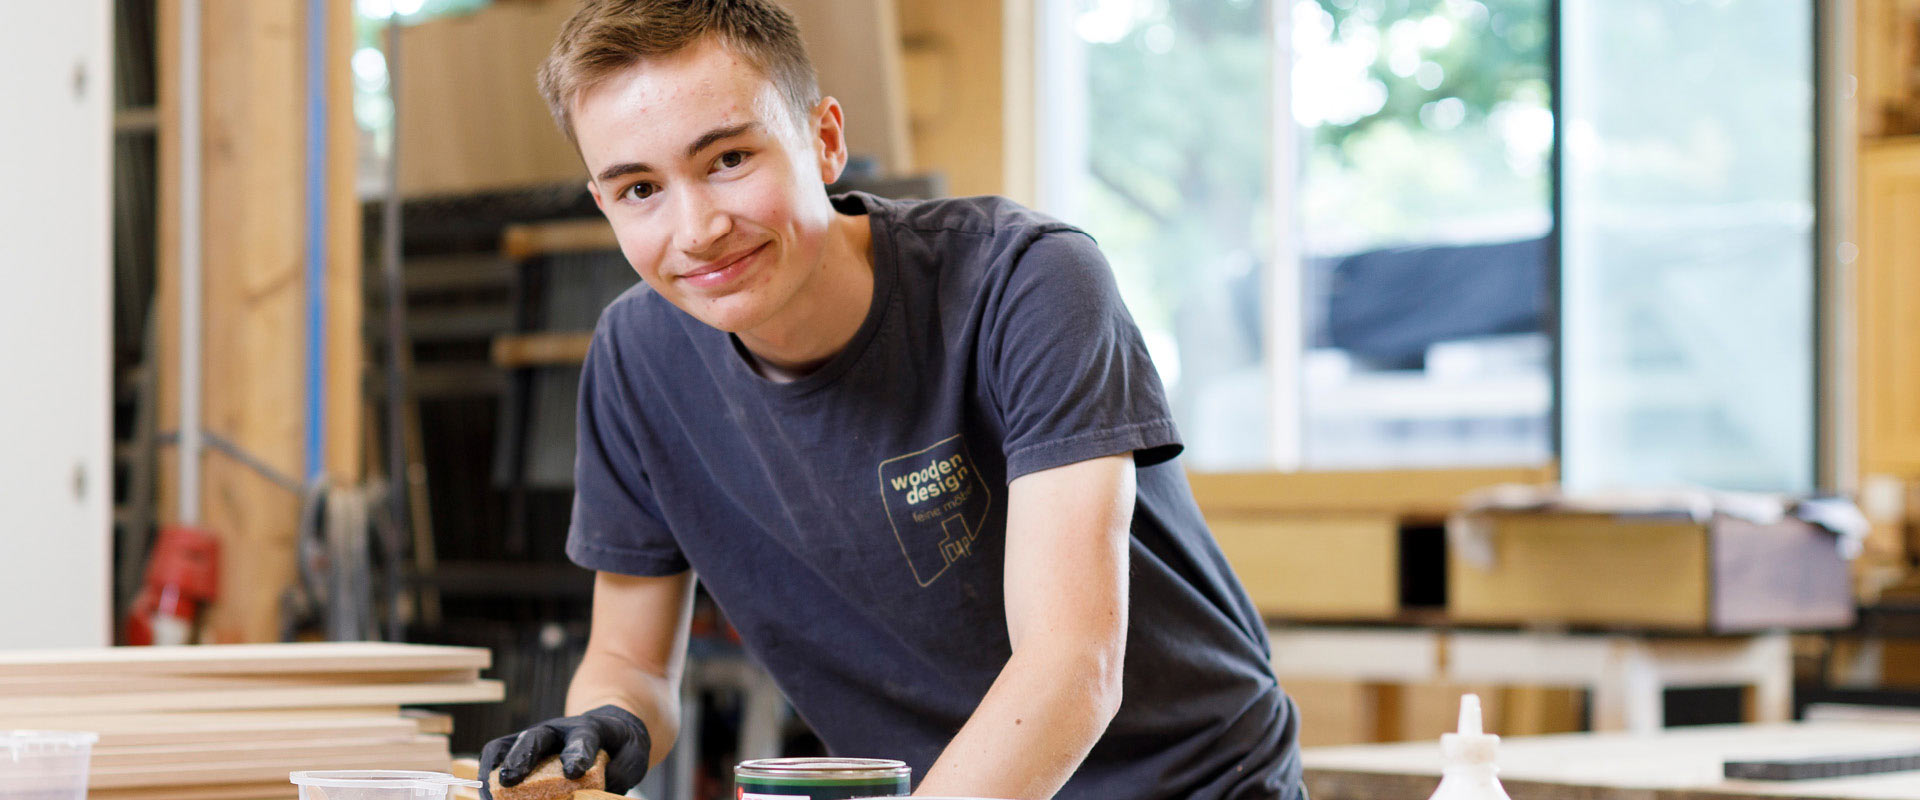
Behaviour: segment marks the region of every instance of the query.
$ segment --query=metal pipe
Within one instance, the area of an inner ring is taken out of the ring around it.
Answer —
[[[307,403],[305,450],[306,479],[313,482],[323,476],[325,468],[325,434],[327,422],[324,387],[327,250],[327,159],[328,101],[325,70],[328,45],[327,21],[329,0],[308,0],[306,183],[307,246],[306,251],[307,335],[306,357]]]
[[[201,38],[201,0],[180,0],[180,180],[179,249],[180,289],[179,340],[180,418],[178,523],[192,526],[200,522],[201,455],[203,450],[201,415],[202,351],[202,277],[201,250],[202,223]]]
[[[398,100],[400,49],[399,18],[397,11],[389,16],[385,36],[388,83],[393,109],[389,129],[389,146],[386,167],[386,196],[382,211],[382,253],[387,319],[386,394],[389,486],[387,510],[391,519],[388,568],[390,600],[397,601],[400,593],[398,543],[406,539],[409,531],[409,458],[406,445],[405,365],[411,340],[406,337],[406,298],[402,268],[402,225],[399,171],[400,110]],[[397,615],[389,611],[388,638],[398,640]]]

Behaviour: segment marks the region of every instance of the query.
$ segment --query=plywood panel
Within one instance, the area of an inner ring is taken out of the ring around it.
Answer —
[[[558,130],[536,88],[535,76],[561,26],[577,5],[566,0],[527,0],[492,4],[474,13],[440,18],[403,29],[395,95],[399,120],[400,186],[406,196],[470,193],[586,179],[578,154]],[[912,157],[907,145],[904,93],[899,64],[899,35],[891,0],[802,0],[787,3],[800,23],[824,92],[840,99],[846,112],[851,152],[874,156],[885,170],[908,171]]]
[[[297,708],[334,705],[347,706],[489,702],[503,699],[503,687],[498,681],[485,680],[462,683],[367,685],[203,691],[159,692],[9,698],[7,713],[57,715],[69,715],[135,712]]]
[[[386,756],[397,758],[437,758],[447,753],[447,739],[443,736],[428,736],[416,734],[395,738],[311,739],[292,741],[266,741],[165,744],[95,748],[91,754],[90,769],[107,773],[132,773],[142,768],[168,767],[211,766],[234,762],[304,759],[314,763],[345,758],[365,759]]]
[[[1001,194],[1009,190],[1005,185],[1005,95],[1003,83],[1003,5],[999,3],[966,4],[937,0],[897,0],[902,38],[907,116],[915,165],[919,169],[943,174],[953,195]]]
[[[1606,515],[1495,515],[1492,564],[1487,570],[1450,551],[1448,567],[1448,615],[1458,621],[1516,623],[1541,621],[1600,624],[1626,624],[1699,630],[1709,623],[1709,573],[1707,529],[1690,521],[1624,520]]]
[[[1390,515],[1321,515],[1274,518],[1211,516],[1207,519],[1217,541],[1257,607],[1265,615],[1322,619],[1360,619],[1392,617],[1398,610],[1398,520]]]
[[[1915,84],[1914,70],[1920,63],[1920,0],[1856,0],[1855,7],[1857,97],[1856,124],[1861,134],[1870,137],[1920,132],[1920,87]]]
[[[894,0],[786,0],[785,4],[796,17],[819,79],[822,92],[839,100],[844,108],[850,153],[874,158],[883,174],[906,174],[913,170],[913,157],[908,141],[905,91],[901,65],[901,36]]]
[[[81,717],[35,717],[0,714],[0,726],[29,728],[58,728],[65,725],[98,733],[95,751],[100,753],[110,748],[191,743],[302,741],[329,739],[407,739],[419,733],[448,733],[422,730],[417,722],[391,715],[326,718],[311,718],[288,712],[247,712],[215,714],[173,714],[161,713]]]
[[[200,691],[346,685],[465,682],[478,680],[477,669],[415,672],[347,672],[328,674],[239,674],[200,676],[161,675],[157,676],[117,676],[95,675],[54,678],[40,677],[0,677],[0,698],[47,695],[122,694],[131,692]]]
[[[1860,410],[1860,450],[1862,474],[1883,473],[1920,475],[1920,227],[1913,222],[1920,217],[1920,138],[1870,144],[1860,157],[1859,256],[1856,263],[1859,300],[1857,338]]]
[[[0,676],[55,676],[89,674],[126,675],[202,675],[248,673],[293,673],[468,669],[490,667],[491,652],[484,648],[369,642],[326,642],[316,643],[135,647],[46,650],[0,653]]]
[[[536,88],[535,76],[561,26],[577,4],[563,0],[540,0],[528,2],[494,3],[475,13],[444,17],[402,28],[395,91],[398,120],[399,183],[403,194],[410,196],[466,193],[585,179],[585,172],[573,148],[556,127]]]

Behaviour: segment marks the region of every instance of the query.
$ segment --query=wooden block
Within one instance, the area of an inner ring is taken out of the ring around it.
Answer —
[[[1696,629],[1706,621],[1710,606],[1707,579],[1708,538],[1705,528],[1688,520],[1639,519],[1629,520],[1598,514],[1493,514],[1494,565],[1485,571],[1451,551],[1448,560],[1448,612],[1455,620],[1512,623],[1544,621],[1609,624],[1634,624],[1670,628]]]
[[[451,715],[443,712],[434,712],[421,709],[404,709],[401,713],[402,717],[413,722],[421,733],[448,735],[453,733],[453,719]]]
[[[564,777],[559,757],[551,757],[542,762],[516,786],[506,788],[499,783],[497,768],[488,778],[489,789],[495,800],[565,800],[576,791],[583,789],[605,789],[605,769],[610,757],[603,751],[597,755],[594,765],[578,781]]]
[[[1438,741],[1439,735],[1456,731],[1462,694],[1479,694],[1487,732],[1497,734],[1507,733],[1500,726],[1506,711],[1504,694],[1499,686],[1487,684],[1462,684],[1444,681],[1401,685],[1392,708],[1393,725],[1389,741]]]
[[[490,666],[491,652],[485,648],[370,642],[300,643],[92,648],[0,652],[0,677],[38,676],[71,677],[83,675],[190,675],[283,673],[384,672],[417,670],[483,669]]]
[[[97,714],[124,711],[137,712],[296,708],[333,705],[350,706],[385,703],[418,704],[489,702],[501,700],[504,695],[500,681],[481,680],[461,683],[431,684],[352,685],[213,691],[133,693],[10,698],[8,712],[24,714]]]
[[[1920,640],[1887,638],[1878,643],[1878,655],[1881,685],[1890,688],[1920,689]]]
[[[494,338],[491,345],[491,360],[497,366],[508,369],[541,366],[579,365],[584,362],[593,336],[592,332],[546,332],[536,333],[501,335]]]
[[[1509,686],[1502,689],[1504,711],[1497,732],[1504,736],[1527,736],[1576,732],[1584,730],[1586,693],[1580,690],[1557,687]]]
[[[1379,741],[1379,685],[1353,681],[1310,679],[1284,679],[1283,685],[1289,696],[1293,698],[1300,714],[1301,746],[1312,747],[1369,743]]]
[[[1591,513],[1491,513],[1493,563],[1489,569],[1471,562],[1455,549],[1448,552],[1448,616],[1463,622],[1510,624],[1543,623],[1624,626],[1697,632],[1730,633],[1785,627],[1804,629],[1851,625],[1852,603],[1845,562],[1840,559],[1831,536],[1795,519],[1764,527],[1719,516],[1705,525],[1682,517],[1627,516]]]
[[[1399,613],[1399,527],[1397,517],[1385,514],[1259,516],[1209,516],[1212,533],[1262,615],[1309,619],[1389,619]]]
[[[502,231],[501,250],[508,258],[519,261],[540,256],[569,253],[617,251],[620,246],[607,219],[596,218],[521,224],[509,226]]]

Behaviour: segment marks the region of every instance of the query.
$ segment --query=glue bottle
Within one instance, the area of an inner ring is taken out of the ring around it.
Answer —
[[[1442,780],[1430,800],[1510,800],[1496,776],[1499,736],[1482,732],[1480,697],[1474,694],[1464,694],[1462,698],[1457,732],[1441,735],[1441,746],[1444,762]]]

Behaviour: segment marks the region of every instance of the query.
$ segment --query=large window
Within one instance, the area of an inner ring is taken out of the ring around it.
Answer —
[[[1040,204],[1099,238],[1166,380],[1196,469],[1327,469],[1544,464],[1558,457],[1581,485],[1696,482],[1752,488],[1803,489],[1811,483],[1811,97],[1809,3],[1794,0],[1040,0]],[[1556,132],[1555,68],[1559,70],[1568,129]],[[1765,297],[1727,303],[1736,286]],[[1559,64],[1554,64],[1554,20],[1562,20]],[[1556,454],[1556,389],[1564,405]],[[1555,314],[1565,311],[1566,331],[1555,341]],[[1556,228],[1556,180],[1565,202]]]
[[[1574,487],[1690,483],[1737,489],[1805,491],[1814,488],[1814,189],[1813,7],[1803,0],[1565,0],[1564,330],[1564,478]]]
[[[1551,458],[1549,348],[1544,332],[1553,132],[1546,55],[1546,0],[1083,0],[1052,3],[1043,22],[1043,206],[1086,227],[1103,243],[1160,365],[1196,466],[1218,469],[1300,466],[1319,468],[1543,463]]]

